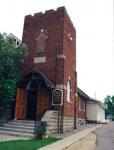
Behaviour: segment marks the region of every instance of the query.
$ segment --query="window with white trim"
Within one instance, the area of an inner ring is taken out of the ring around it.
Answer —
[[[67,86],[67,102],[70,103],[71,103],[71,90],[70,81],[68,81]]]

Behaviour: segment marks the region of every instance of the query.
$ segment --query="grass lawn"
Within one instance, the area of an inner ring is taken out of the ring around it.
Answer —
[[[38,139],[24,140],[17,140],[2,142],[0,142],[0,150],[35,150],[42,147],[52,143],[60,139],[54,138],[49,137],[48,139],[44,139],[42,140]]]

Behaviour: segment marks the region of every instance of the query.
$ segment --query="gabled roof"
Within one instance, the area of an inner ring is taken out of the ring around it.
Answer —
[[[77,93],[87,99],[89,99],[89,96],[79,88],[77,86]]]
[[[94,104],[98,104],[100,107],[105,108],[105,104],[98,100],[91,98],[89,98],[87,103]]]
[[[46,74],[44,74],[39,68],[38,72],[43,78],[45,80],[46,84],[52,88],[54,88],[54,84],[49,78]]]
[[[25,89],[30,90],[30,89],[35,90],[43,87],[44,89],[44,86],[48,87],[52,89],[54,88],[54,84],[49,78],[46,74],[44,74],[40,69],[36,72],[31,72],[25,76],[22,80],[17,83],[17,86]]]
[[[8,36],[15,39],[21,43],[23,42],[13,34],[11,32]]]
[[[94,99],[90,97],[84,92],[79,88],[77,86],[77,92],[79,95],[84,97],[85,98],[86,98],[88,104],[98,104],[100,107],[105,108],[104,102],[103,104],[101,101],[100,101],[96,99]]]

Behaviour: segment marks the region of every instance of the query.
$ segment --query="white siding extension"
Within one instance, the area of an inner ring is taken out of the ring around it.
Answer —
[[[100,102],[87,102],[86,108],[87,114],[87,120],[90,121],[94,121],[98,123],[99,122],[104,122],[105,120],[105,112],[104,108],[101,104]]]

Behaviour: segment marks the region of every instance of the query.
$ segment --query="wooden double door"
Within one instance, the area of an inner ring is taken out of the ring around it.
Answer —
[[[45,111],[49,108],[49,103],[50,99],[49,92],[46,90],[31,91],[31,90],[28,91],[24,89],[17,88],[16,100],[15,113],[15,119],[21,119],[25,120],[23,119],[31,120],[40,119],[37,117],[41,117]]]

